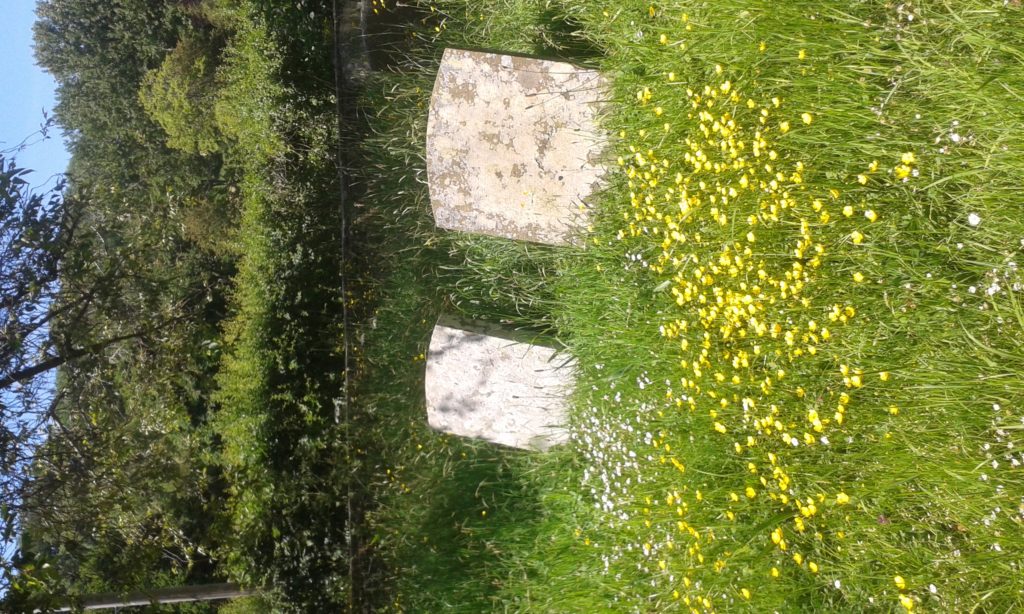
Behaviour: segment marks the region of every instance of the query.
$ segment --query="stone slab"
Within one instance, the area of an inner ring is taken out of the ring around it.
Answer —
[[[491,53],[446,49],[436,79],[429,108],[426,140],[428,185],[436,224],[442,228],[557,245],[577,242],[588,224],[585,202],[601,185],[604,172],[603,155],[608,137],[598,128],[598,116],[608,95],[608,82],[598,71],[585,69],[567,63]]]
[[[551,348],[534,343],[514,331],[477,321],[442,317],[434,328],[427,356],[425,386],[428,422],[432,428],[455,435],[477,438],[511,447],[542,451],[568,440],[566,425],[568,400],[574,388],[575,363]]]

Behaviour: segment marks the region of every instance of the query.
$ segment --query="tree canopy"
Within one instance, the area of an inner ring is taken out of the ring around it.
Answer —
[[[37,61],[58,81],[56,117],[72,156],[66,177],[56,190],[36,195],[11,156],[0,158],[0,308],[0,471],[0,508],[6,539],[18,544],[2,561],[0,610],[30,610],[73,601],[83,595],[225,580],[278,584],[285,591],[330,601],[336,597],[319,593],[319,570],[343,565],[344,523],[320,523],[314,506],[336,506],[344,485],[332,420],[343,368],[336,337],[340,261],[332,133],[336,124],[328,47],[330,12],[293,3],[238,0],[41,0],[35,32]],[[243,428],[256,416],[272,416],[260,433]],[[265,26],[268,17],[291,27],[281,37]],[[307,541],[330,550],[331,557],[310,555]],[[290,527],[291,540],[280,540],[281,527]]]
[[[213,240],[194,219],[230,218],[232,175],[219,156],[201,156],[168,148],[166,131],[141,106],[138,93],[145,73],[158,67],[181,36],[199,26],[183,3],[141,0],[44,0],[37,5],[36,58],[58,81],[56,117],[72,156],[66,179],[45,194],[32,191],[28,173],[8,154],[0,156],[0,511],[6,547],[0,586],[7,594],[3,608],[30,609],[90,591],[119,590],[217,578],[211,560],[222,486],[205,420],[219,356],[216,340],[225,310],[225,291],[234,267],[223,233]]]

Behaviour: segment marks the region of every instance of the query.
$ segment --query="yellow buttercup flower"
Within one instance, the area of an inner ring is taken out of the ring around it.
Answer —
[[[894,582],[898,589],[903,590],[906,588],[906,583],[904,578],[900,575],[896,575],[894,578]]]
[[[858,283],[859,283],[863,282],[865,278],[863,274],[860,271],[853,273],[853,280]]]
[[[813,120],[813,116],[809,113],[805,112],[800,116],[804,124],[810,125]]]
[[[871,222],[875,222],[876,221],[878,216],[877,215],[874,211],[869,209],[870,210],[865,211],[864,214],[867,219]]]

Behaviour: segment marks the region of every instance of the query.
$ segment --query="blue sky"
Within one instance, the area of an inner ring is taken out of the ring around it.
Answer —
[[[54,83],[48,74],[35,65],[32,48],[32,24],[35,19],[35,0],[0,0],[0,102],[0,150],[9,149],[37,131],[44,120],[43,111],[50,112],[54,105]],[[39,190],[52,185],[51,177],[66,170],[68,157],[58,130],[51,130],[49,139],[34,145],[17,155],[18,166],[36,171],[28,177],[31,184]]]

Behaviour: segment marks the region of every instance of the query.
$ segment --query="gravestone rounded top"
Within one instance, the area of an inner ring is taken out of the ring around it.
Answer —
[[[442,317],[433,332],[427,357],[425,388],[428,421],[431,427],[450,434],[476,438],[517,448],[543,451],[568,439],[566,426],[568,402],[574,388],[575,363],[551,348],[529,342],[525,337],[502,327],[471,320],[459,320]]]
[[[607,139],[596,123],[607,91],[607,83],[600,73],[566,63],[497,54],[448,49],[444,53],[430,103],[427,132],[427,173],[432,206],[438,227],[557,245],[575,242],[587,225],[585,200],[600,186],[604,168],[601,160]]]

